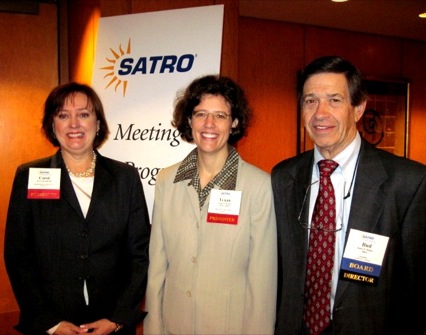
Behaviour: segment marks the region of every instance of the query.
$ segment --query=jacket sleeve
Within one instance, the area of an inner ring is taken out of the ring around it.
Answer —
[[[165,279],[167,268],[167,258],[163,236],[161,217],[163,202],[164,204],[163,198],[165,182],[162,177],[162,173],[161,170],[157,177],[157,181],[156,185],[153,212],[153,217],[150,247],[150,267],[148,273],[148,282],[146,298],[146,310],[148,313],[144,321],[144,334],[163,334],[162,304]]]
[[[7,217],[5,235],[4,254],[4,258],[7,271],[14,294],[21,311],[21,315],[25,316],[18,327],[20,331],[27,331],[35,329],[45,330],[49,329],[61,321],[46,301],[41,291],[41,284],[39,279],[34,242],[33,225],[34,221],[32,213],[31,202],[27,198],[28,177],[29,171],[28,167],[20,166],[16,172],[12,188]]]
[[[246,295],[248,299],[244,316],[243,334],[273,334],[276,314],[277,270],[277,242],[276,223],[271,182],[269,175],[267,178],[263,178],[259,184],[252,188],[250,203],[250,223],[251,227],[250,244],[250,258],[248,268],[248,282]]]
[[[129,197],[130,200],[129,205],[129,218],[127,224],[128,229],[127,234],[127,252],[131,260],[129,281],[118,301],[112,317],[112,321],[129,326],[134,326],[142,320],[146,313],[141,310],[141,305],[146,291],[148,267],[149,263],[149,248],[150,232],[151,226],[149,220],[149,216],[142,184],[140,179],[136,170],[131,175],[128,189],[131,193]]]
[[[404,283],[405,291],[403,295],[407,299],[404,310],[406,325],[407,333],[424,333],[426,330],[426,323],[425,319],[426,313],[426,308],[424,302],[426,299],[426,252],[425,248],[426,234],[426,175],[424,175],[419,185],[409,204],[405,217],[401,225],[402,251],[403,260],[405,267],[404,271],[407,281]]]

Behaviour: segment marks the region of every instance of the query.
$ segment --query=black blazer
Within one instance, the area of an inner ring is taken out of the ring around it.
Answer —
[[[145,293],[149,260],[148,249],[150,229],[149,218],[141,181],[136,169],[128,165],[102,156],[97,151],[94,185],[89,209],[85,219],[83,215],[60,151],[54,156],[27,163],[18,167],[12,189],[6,225],[4,254],[6,267],[14,293],[20,308],[20,317],[17,329],[26,334],[45,334],[47,330],[63,320],[72,322],[78,325],[104,318],[126,325],[132,328],[143,318],[140,306]],[[29,167],[61,168],[60,200],[27,200]],[[87,284],[89,295],[89,307],[85,303],[83,293],[84,279]]]
[[[382,235],[388,236],[389,240],[377,286],[372,286],[340,280],[338,282],[333,313],[334,334],[356,335],[363,334],[423,334],[425,330],[426,310],[426,254],[425,250],[426,234],[426,167],[419,163],[398,157],[376,148],[363,140],[361,147],[360,160],[354,187],[347,234],[351,228]],[[308,239],[306,230],[298,224],[297,217],[302,204],[304,194],[311,178],[313,161],[313,150],[283,161],[273,168],[272,177],[278,232],[280,283],[277,303],[278,307],[276,334],[301,334],[303,319],[303,298]]]

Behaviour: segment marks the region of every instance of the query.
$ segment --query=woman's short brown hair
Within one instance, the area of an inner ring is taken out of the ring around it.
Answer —
[[[55,146],[59,147],[60,145],[53,131],[53,119],[63,107],[67,99],[77,93],[81,93],[87,96],[88,100],[92,103],[95,114],[99,125],[99,129],[95,138],[93,146],[95,149],[101,146],[101,145],[107,138],[109,131],[102,103],[98,95],[90,86],[74,82],[70,82],[58,86],[51,91],[46,100],[44,106],[44,113],[42,121],[42,131],[47,139]]]

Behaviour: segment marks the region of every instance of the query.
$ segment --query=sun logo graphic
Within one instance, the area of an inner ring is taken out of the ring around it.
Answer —
[[[123,92],[123,98],[126,94],[127,86],[128,82],[127,80],[123,80],[119,78],[115,70],[116,65],[118,64],[118,60],[125,55],[129,55],[131,52],[131,39],[129,39],[126,51],[125,52],[122,48],[120,43],[119,47],[119,51],[114,51],[111,47],[110,50],[113,56],[112,60],[106,56],[106,60],[112,65],[101,67],[101,70],[109,71],[105,74],[104,79],[110,79],[110,80],[105,88],[106,89],[115,83],[115,92],[122,86]]]
[[[133,77],[137,75],[162,75],[184,73],[190,71],[193,67],[197,55],[188,53],[180,55],[169,54],[165,55],[152,55],[147,57],[145,56],[134,58],[130,55],[131,51],[131,39],[129,39],[126,50],[124,51],[120,43],[119,51],[116,51],[110,48],[113,58],[105,58],[112,65],[101,67],[101,70],[107,71],[103,79],[110,79],[105,89],[114,84],[116,92],[122,85],[123,89],[123,97],[125,96],[128,84],[128,80],[125,78]]]

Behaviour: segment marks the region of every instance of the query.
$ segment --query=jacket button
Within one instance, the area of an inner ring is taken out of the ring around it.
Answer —
[[[189,291],[186,291],[186,295],[187,297],[191,297],[191,291],[187,290]]]

